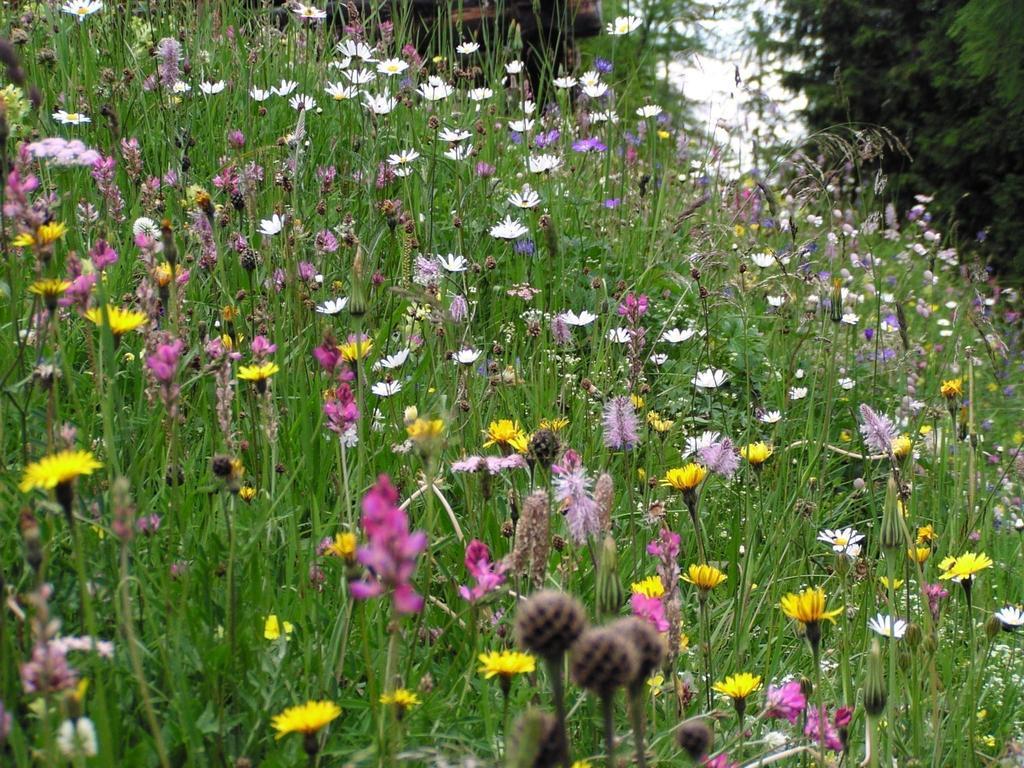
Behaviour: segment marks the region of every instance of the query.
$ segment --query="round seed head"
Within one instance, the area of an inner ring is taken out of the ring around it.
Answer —
[[[518,645],[546,659],[557,659],[565,653],[586,627],[586,617],[583,608],[573,597],[557,591],[546,590],[536,593],[521,604],[516,614],[515,628]]]
[[[571,674],[574,682],[602,697],[613,695],[615,689],[629,684],[636,676],[639,663],[636,651],[623,633],[610,628],[597,628],[583,633],[572,648],[571,659]]]
[[[628,617],[615,622],[609,628],[620,633],[634,649],[638,660],[636,677],[627,684],[632,688],[639,686],[649,678],[662,664],[667,650],[665,643],[660,635],[650,622],[636,617]]]
[[[702,720],[693,720],[682,725],[677,732],[677,739],[680,746],[696,764],[710,749],[713,742],[713,734],[708,725]]]

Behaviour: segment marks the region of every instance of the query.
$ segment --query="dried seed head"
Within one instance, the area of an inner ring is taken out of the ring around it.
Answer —
[[[556,716],[533,709],[528,711],[517,720],[510,747],[510,753],[516,758],[510,764],[532,768],[555,768],[568,762],[568,751],[563,729],[559,727]]]
[[[627,683],[631,690],[636,690],[660,667],[664,660],[666,652],[666,645],[661,636],[649,621],[633,617],[629,617],[618,620],[611,625],[610,629],[619,633],[633,646],[638,660],[636,676]]]
[[[551,429],[541,429],[536,431],[530,440],[528,450],[528,457],[547,471],[558,457],[560,449],[560,442],[556,434]]]
[[[571,656],[571,674],[574,682],[602,697],[612,696],[616,688],[629,684],[636,676],[639,663],[636,652],[624,634],[608,627],[589,630],[582,635],[573,646]]]
[[[517,640],[520,646],[546,659],[557,659],[562,656],[583,632],[586,626],[585,612],[577,600],[569,595],[554,590],[546,590],[537,593],[521,604],[516,614],[515,625]]]
[[[680,746],[696,764],[703,756],[709,752],[713,741],[713,733],[704,720],[693,720],[683,724],[677,732],[677,740]]]
[[[529,577],[535,586],[541,584],[546,574],[550,548],[548,495],[543,491],[536,491],[525,500],[520,518],[516,526],[514,547],[510,559],[511,568],[521,575]]]

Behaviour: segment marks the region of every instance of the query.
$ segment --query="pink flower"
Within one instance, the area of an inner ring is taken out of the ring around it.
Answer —
[[[410,580],[415,570],[418,555],[426,549],[428,536],[422,531],[409,532],[409,518],[397,505],[398,493],[387,475],[381,475],[373,488],[363,497],[361,521],[367,544],[357,550],[357,560],[369,570],[368,577],[360,581],[350,582],[352,598],[363,600],[387,594],[391,596],[395,611],[399,613],[416,613],[422,609],[424,600],[412,587]]]
[[[835,726],[828,716],[827,708],[823,706],[806,710],[806,724],[803,733],[816,744],[822,744],[831,751],[842,752],[844,747]]]
[[[256,335],[251,342],[251,351],[256,359],[262,359],[267,357],[277,351],[277,345],[271,343],[267,338],[262,335]]]
[[[670,626],[665,614],[665,606],[660,598],[646,596],[641,593],[633,593],[630,600],[631,609],[634,616],[647,620],[660,632],[667,632]]]
[[[175,376],[180,356],[184,348],[184,344],[179,338],[169,343],[158,345],[155,353],[147,357],[146,364],[156,380],[164,384],[172,382]]]
[[[791,723],[795,723],[801,712],[805,709],[807,702],[800,683],[796,681],[792,681],[780,686],[769,686],[766,697],[768,706],[767,716],[773,718],[786,719]]]
[[[507,566],[503,563],[492,563],[488,546],[475,538],[466,548],[465,557],[465,565],[467,570],[477,583],[474,587],[460,586],[458,591],[461,597],[470,602],[475,602],[496,589],[505,581],[505,573]]]

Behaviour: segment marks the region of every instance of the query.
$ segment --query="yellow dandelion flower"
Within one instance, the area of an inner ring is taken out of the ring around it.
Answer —
[[[913,447],[911,439],[905,434],[901,434],[892,441],[891,448],[893,455],[898,459],[903,459],[910,455]]]
[[[773,454],[773,450],[772,446],[764,442],[757,442],[746,445],[740,448],[739,452],[752,466],[758,467],[768,460]]]
[[[784,596],[780,602],[780,607],[786,616],[804,625],[817,624],[826,619],[832,621],[842,612],[842,608],[826,611],[826,596],[824,590],[820,587],[809,587],[799,594],[791,593]]]
[[[682,467],[670,469],[660,483],[663,486],[670,487],[678,491],[693,491],[698,487],[708,474],[708,470],[700,464],[691,463]]]
[[[106,309],[98,307],[89,308],[85,313],[86,318],[98,326],[109,325],[112,334],[117,337],[137,329],[147,321],[147,315],[143,312],[137,310],[123,309],[114,305],[107,305]]]
[[[705,564],[690,564],[687,573],[682,576],[683,580],[696,586],[704,592],[710,591],[718,586],[726,580],[727,576],[717,568],[713,566]]]
[[[247,366],[242,366],[239,368],[238,377],[241,380],[254,382],[258,384],[267,380],[280,370],[279,366],[275,363],[271,362],[264,362],[259,364]]]
[[[335,535],[333,542],[326,549],[327,554],[350,561],[354,559],[358,543],[358,538],[353,532],[342,532]]]
[[[51,279],[38,280],[32,283],[29,287],[29,292],[42,298],[48,309],[53,310],[57,305],[58,300],[66,291],[71,286],[71,282],[61,279]]]
[[[635,394],[631,394],[629,398],[632,404],[637,411],[643,410],[645,402],[642,396]]]
[[[569,423],[569,419],[562,417],[551,419],[541,419],[539,423],[539,429],[548,429],[554,432],[558,432],[564,429]]]
[[[733,700],[732,702],[743,701],[761,687],[762,677],[745,672],[728,676],[722,681],[718,681],[712,686],[713,690]]]
[[[373,340],[366,338],[364,339],[354,339],[339,345],[338,349],[344,361],[352,363],[364,358],[368,356],[373,347]]]
[[[927,546],[908,547],[908,557],[913,561],[919,564],[923,564],[931,555],[931,548]]]
[[[310,701],[302,705],[287,708],[273,718],[271,724],[276,733],[275,738],[279,739],[291,733],[315,734],[334,720],[342,713],[340,707],[332,701]]]
[[[404,711],[420,704],[421,702],[417,694],[405,688],[398,688],[393,691],[382,694],[378,702],[384,705],[394,705],[399,709]]]
[[[521,444],[525,446],[528,442],[526,435],[519,423],[508,418],[495,421],[491,421],[485,433],[487,439],[484,443],[484,447],[489,447],[494,445],[511,447],[518,451],[517,445]]]
[[[953,580],[958,581],[969,580],[982,571],[992,567],[994,563],[986,554],[982,553],[966,553],[958,557],[945,559],[939,568],[944,572],[938,577],[942,580]]]
[[[904,585],[904,579],[895,578],[892,583],[892,590],[898,590]],[[878,579],[879,583],[887,590],[889,589],[890,583],[887,576],[879,576]]]
[[[917,528],[916,543],[919,545],[927,544],[937,540],[938,536],[931,524]]]
[[[406,426],[406,430],[409,438],[414,442],[419,444],[429,442],[441,437],[443,434],[445,425],[443,419],[429,419],[417,418]]]
[[[238,492],[240,498],[247,503],[253,501],[257,494],[256,488],[247,485],[241,487]]]
[[[264,638],[271,641],[274,641],[280,638],[282,634],[289,635],[294,631],[294,625],[287,621],[281,622],[275,614],[271,614],[266,617],[264,625]]]
[[[90,475],[97,469],[103,468],[89,450],[64,450],[41,459],[30,464],[25,468],[19,488],[22,493],[36,489],[49,490],[70,484],[79,476]]]
[[[674,420],[662,418],[656,411],[649,411],[646,416],[646,422],[651,429],[660,434],[664,434],[670,430],[674,424]]]
[[[955,378],[941,382],[940,393],[943,398],[950,400],[962,398],[964,393],[963,378]]]
[[[665,588],[659,575],[653,575],[636,582],[632,582],[630,588],[632,593],[642,595],[649,598],[659,598],[663,596],[665,592]]]
[[[519,674],[535,672],[536,666],[536,660],[532,655],[516,651],[504,650],[502,651],[481,653],[478,657],[481,665],[478,671],[487,679],[491,679],[497,676],[507,679]]]
[[[42,246],[49,245],[66,235],[67,229],[66,225],[61,222],[52,222],[39,226],[35,233],[22,233],[15,237],[11,244],[15,247],[29,247],[37,245]]]
[[[684,632],[680,632],[679,647],[679,653],[685,653],[688,651],[690,644],[690,638]]]

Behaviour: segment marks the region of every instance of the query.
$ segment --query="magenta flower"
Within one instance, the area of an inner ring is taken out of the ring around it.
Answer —
[[[648,597],[641,593],[632,593],[630,603],[633,616],[649,621],[659,632],[668,632],[670,625],[666,617],[664,602],[658,597]]]
[[[841,752],[845,749],[835,725],[829,718],[827,709],[823,706],[808,709],[806,713],[806,722],[804,730],[804,734],[816,744],[823,744],[830,751]],[[847,716],[846,723],[850,722]]]
[[[642,294],[638,296],[632,293],[628,293],[619,306],[617,311],[619,315],[626,318],[630,323],[635,324],[647,313],[649,304],[648,296]]]
[[[345,436],[354,428],[359,418],[359,411],[349,384],[342,383],[334,391],[332,396],[325,401],[323,408],[324,413],[327,419],[327,428],[341,436]]]
[[[147,357],[146,365],[156,380],[162,384],[169,384],[174,380],[181,354],[184,348],[184,342],[178,338],[168,343],[158,345],[155,353]]]
[[[418,555],[426,549],[428,536],[422,531],[409,532],[409,518],[398,506],[398,493],[387,475],[381,475],[373,488],[363,497],[361,521],[367,544],[357,550],[357,560],[370,571],[366,579],[350,582],[351,595],[359,601],[387,594],[391,596],[395,611],[402,614],[419,612],[423,608],[424,598],[417,593],[410,583],[415,568]]]
[[[96,269],[101,271],[118,261],[118,253],[104,240],[100,239],[95,244],[89,253],[90,260]]]
[[[475,602],[496,589],[505,581],[506,564],[492,562],[490,552],[486,544],[474,538],[466,548],[465,557],[465,565],[467,570],[476,581],[476,585],[471,588],[466,586],[460,586],[458,590],[461,597],[469,602]]]
[[[508,456],[470,456],[452,463],[451,468],[453,472],[463,472],[474,473],[486,470],[489,474],[494,475],[504,470],[511,469],[527,469],[528,465],[524,457],[520,454],[512,454]]]
[[[738,768],[739,764],[729,761],[727,753],[722,753],[712,758],[705,757],[702,764],[708,768]]]
[[[277,351],[277,345],[273,344],[263,335],[257,335],[252,339],[251,346],[251,351],[255,359],[260,360],[265,358]]]
[[[800,683],[796,681],[792,681],[780,686],[769,686],[766,697],[768,707],[767,716],[772,718],[785,719],[791,723],[795,722],[806,707],[807,702]]]

